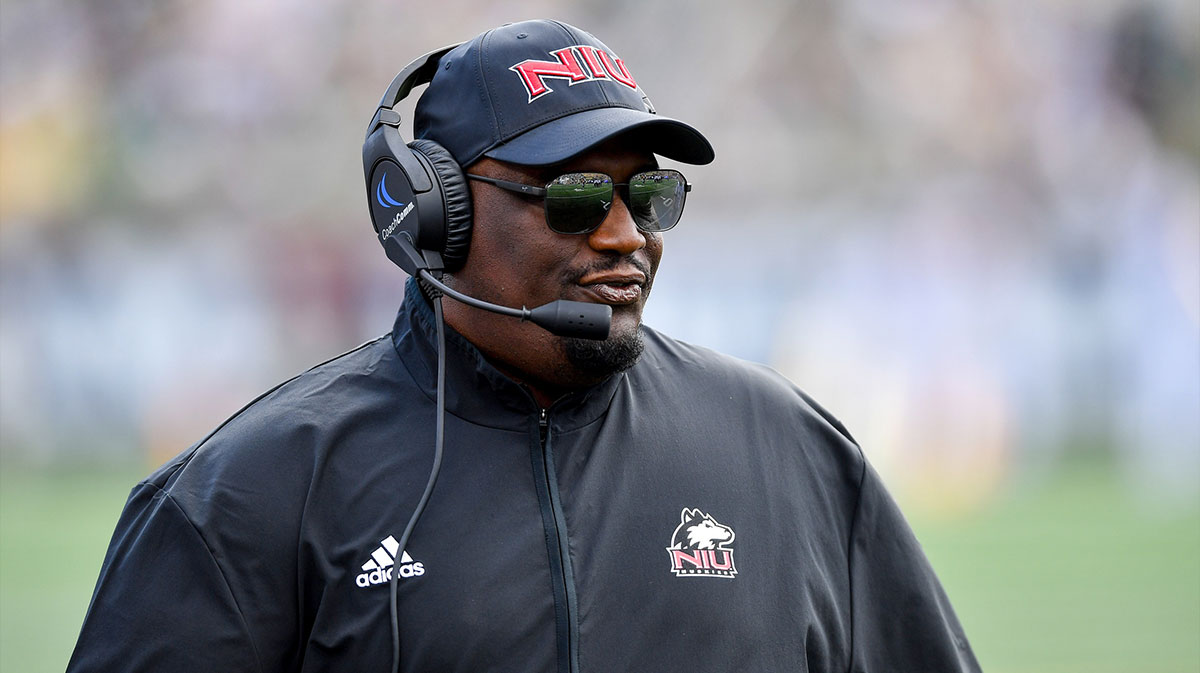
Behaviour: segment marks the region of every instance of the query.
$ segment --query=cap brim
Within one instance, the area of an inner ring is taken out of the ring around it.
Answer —
[[[604,107],[575,113],[540,125],[484,152],[484,156],[516,164],[540,166],[564,162],[614,137],[631,133],[637,143],[652,153],[685,163],[700,165],[711,163],[715,155],[712,146],[700,132],[691,126],[674,119],[638,110],[619,107]]]

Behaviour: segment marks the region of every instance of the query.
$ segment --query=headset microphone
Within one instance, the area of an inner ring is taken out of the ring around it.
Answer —
[[[518,309],[493,304],[462,293],[446,285],[433,276],[423,255],[419,253],[407,232],[402,232],[391,239],[395,246],[394,250],[403,254],[393,256],[393,260],[412,276],[417,277],[453,299],[476,308],[529,321],[558,336],[600,340],[607,339],[611,325],[612,309],[609,305],[565,300],[557,300],[533,309],[522,307]]]

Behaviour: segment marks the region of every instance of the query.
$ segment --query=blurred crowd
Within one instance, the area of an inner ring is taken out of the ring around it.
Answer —
[[[1065,461],[1096,456],[1116,459],[1141,494],[1195,499],[1200,490],[1200,6],[1193,0],[1017,0],[994,3],[948,0],[582,2],[447,0],[432,8],[406,2],[293,0],[183,2],[4,0],[0,11],[0,459],[53,464],[166,458],[191,444],[262,389],[389,329],[405,280],[371,240],[359,151],[366,124],[391,76],[417,55],[507,21],[547,15],[584,27],[622,56],[659,111],[703,129],[718,151],[714,165],[683,168],[695,187],[681,225],[670,233],[646,322],[675,336],[776,367],[839,416],[903,497],[952,511],[973,507],[1022,479],[1034,479]]]

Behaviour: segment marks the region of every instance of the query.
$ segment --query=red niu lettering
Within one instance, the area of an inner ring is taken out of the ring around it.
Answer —
[[[553,90],[543,83],[543,77],[555,77],[568,79],[572,82],[587,80],[588,76],[580,65],[572,48],[568,47],[550,53],[557,58],[557,62],[531,60],[527,60],[515,65],[510,68],[519,74],[529,94],[530,100]]]
[[[684,569],[684,562],[697,569],[712,570],[733,570],[732,554],[730,550],[719,549],[717,550],[695,550],[691,554],[683,550],[671,550],[675,569]]]
[[[529,95],[529,102],[543,95],[554,91],[545,82],[545,78],[559,78],[569,80],[570,84],[585,81],[606,80],[610,79],[630,88],[637,90],[636,83],[622,60],[602,50],[586,45],[578,45],[549,52],[557,61],[545,61],[528,59],[509,68],[519,75]],[[587,69],[579,62],[581,54]]]
[[[598,51],[595,47],[587,46],[580,46],[579,50],[582,54],[589,69],[592,72],[595,79],[600,79],[608,77],[598,55]]]
[[[633,89],[638,88],[636,83],[626,67],[622,59],[618,58],[614,58],[606,52],[601,51],[599,53],[609,74],[617,81]]]

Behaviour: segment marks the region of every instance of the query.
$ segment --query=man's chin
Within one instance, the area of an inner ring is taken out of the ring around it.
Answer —
[[[644,348],[644,342],[638,325],[629,326],[619,324],[624,321],[614,320],[614,324],[608,340],[596,340],[573,338],[565,339],[563,343],[568,362],[581,374],[590,379],[600,380],[631,367],[636,363]]]

